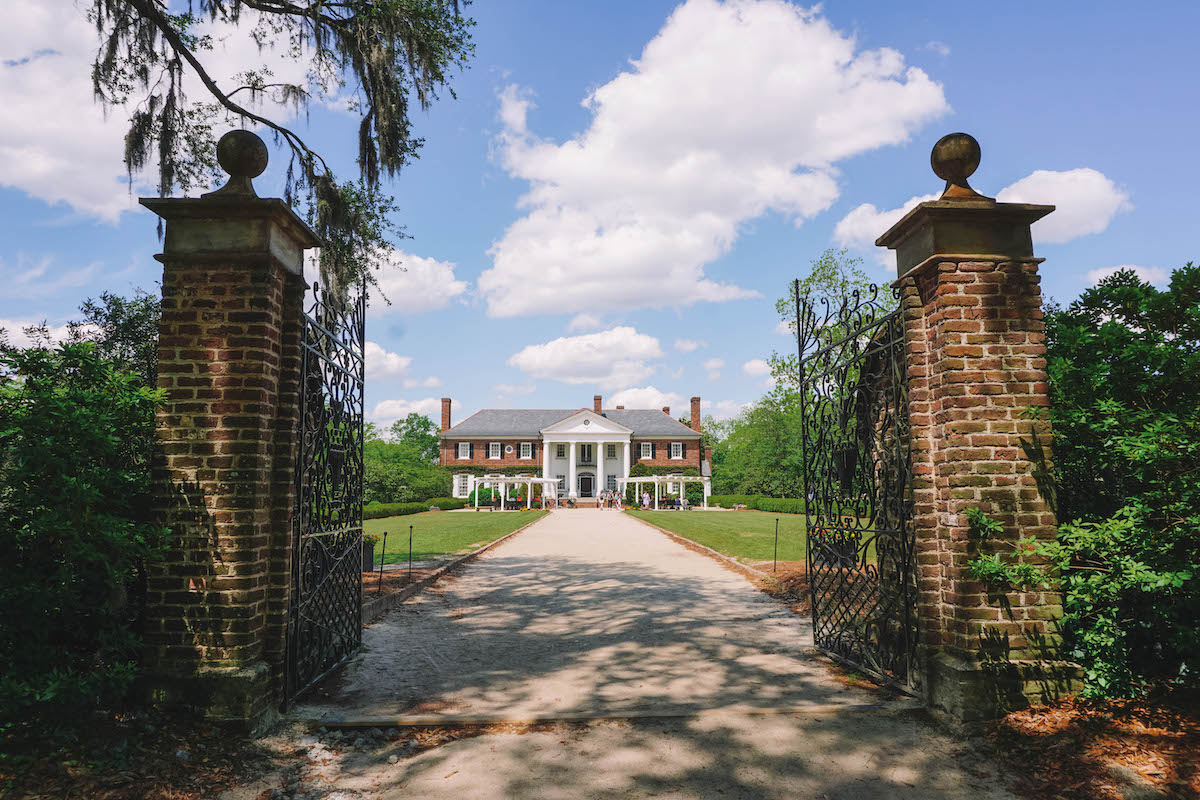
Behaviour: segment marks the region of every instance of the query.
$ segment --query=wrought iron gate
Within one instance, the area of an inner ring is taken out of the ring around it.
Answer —
[[[357,651],[361,643],[364,351],[365,292],[343,305],[314,283],[311,304],[303,319],[299,436],[292,556],[292,586],[288,622],[285,688],[285,706]]]
[[[807,549],[815,643],[818,647],[856,667],[896,683],[912,684],[916,638],[915,578],[906,363],[898,294],[873,286],[836,304],[824,299],[800,298],[798,281],[794,283],[803,427],[802,442],[808,520]]]

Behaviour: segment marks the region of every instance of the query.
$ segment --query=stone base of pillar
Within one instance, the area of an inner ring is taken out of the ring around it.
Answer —
[[[249,732],[263,729],[277,719],[279,703],[268,664],[261,662],[235,667],[201,666],[189,674],[149,674],[142,679],[142,694],[152,706],[165,710],[180,711],[232,728]]]
[[[1055,660],[1030,660],[986,661],[961,657],[941,652],[930,657],[923,675],[922,693],[931,711],[956,723],[971,724],[999,718],[1014,711],[1051,702],[1077,693],[1082,687],[1082,669],[1074,662]]]

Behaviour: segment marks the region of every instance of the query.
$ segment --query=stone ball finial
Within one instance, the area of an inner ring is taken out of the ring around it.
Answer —
[[[267,147],[260,137],[248,130],[233,130],[224,134],[217,143],[216,152],[218,163],[231,176],[225,186],[204,196],[225,195],[236,195],[256,197],[251,179],[263,173],[267,167],[269,155]]]
[[[230,176],[253,178],[263,173],[268,163],[268,150],[262,139],[253,132],[245,130],[233,130],[224,134],[218,142],[216,150],[219,164]]]
[[[978,168],[981,158],[981,149],[977,140],[967,133],[955,132],[942,137],[934,146],[931,153],[931,166],[936,175],[946,181],[946,186],[942,199],[986,199],[969,186],[968,179]]]

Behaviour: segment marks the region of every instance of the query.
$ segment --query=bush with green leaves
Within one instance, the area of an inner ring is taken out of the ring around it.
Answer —
[[[1162,683],[1200,683],[1200,489],[1200,269],[1190,264],[1174,271],[1169,289],[1162,292],[1125,269],[1088,290],[1066,309],[1052,309],[1046,318],[1054,466],[1044,463],[1040,441],[1027,441],[1025,450],[1037,467],[1036,476],[1058,513],[1060,524],[1057,542],[1020,541],[1014,550],[990,551],[971,564],[974,576],[995,585],[1062,584],[1067,654],[1085,667],[1086,693],[1099,696],[1130,696]],[[1047,567],[1016,556],[1023,551],[1046,561]],[[977,518],[971,526],[984,539],[991,537]]]
[[[38,704],[85,704],[121,696],[136,674],[140,645],[135,629],[140,612],[140,579],[143,561],[159,556],[166,533],[148,519],[150,476],[146,443],[152,438],[154,410],[162,394],[145,386],[140,376],[117,368],[94,344],[77,342],[54,347],[44,344],[21,350],[7,348],[0,351],[0,663],[4,664],[0,687],[0,715],[8,715]]]

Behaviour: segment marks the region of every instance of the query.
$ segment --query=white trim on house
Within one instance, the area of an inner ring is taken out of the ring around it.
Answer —
[[[670,442],[670,459],[675,460],[683,460],[683,442]]]
[[[457,446],[457,459],[466,460],[471,458],[471,442],[459,442]]]
[[[650,460],[653,456],[653,444],[650,442],[639,442],[639,460]]]
[[[528,460],[533,458],[533,446],[531,442],[520,442],[520,451],[519,458],[523,460]]]
[[[501,442],[489,442],[488,447],[488,460],[501,460]]]

